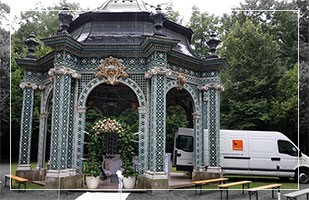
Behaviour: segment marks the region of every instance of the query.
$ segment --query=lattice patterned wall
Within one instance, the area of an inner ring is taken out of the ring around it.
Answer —
[[[212,89],[210,90],[209,91],[209,118],[210,122],[208,126],[209,128],[209,162],[210,166],[218,166],[218,162],[217,162],[219,158],[218,159],[217,149],[217,145],[219,138],[217,138],[217,126],[216,122],[217,112],[216,103],[217,97],[216,90]]]
[[[49,75],[47,74],[49,73],[44,73],[38,72],[26,71],[25,69],[24,74],[24,81],[26,82],[30,82],[38,84],[42,84],[43,85],[48,82]]]

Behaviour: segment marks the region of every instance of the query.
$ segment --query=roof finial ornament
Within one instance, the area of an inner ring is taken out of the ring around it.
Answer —
[[[58,17],[59,15],[59,19],[61,22],[61,27],[57,32],[58,35],[63,34],[69,34],[68,32],[68,28],[70,27],[69,23],[73,21],[72,20],[73,17],[70,12],[69,9],[68,5],[64,5],[64,6],[60,12],[59,11]]]
[[[36,59],[35,53],[35,49],[37,45],[38,47],[39,43],[35,38],[35,34],[32,32],[29,34],[29,38],[24,41],[28,48],[28,53],[26,57],[27,58],[32,59]]]
[[[217,54],[216,53],[217,47],[220,43],[221,42],[217,37],[217,35],[215,31],[211,31],[210,34],[210,39],[206,42],[209,48],[210,54],[206,57],[209,58],[218,58]]]
[[[163,36],[164,36],[166,35],[162,32],[163,24],[166,19],[163,13],[162,12],[161,6],[159,5],[157,5],[156,11],[155,15],[153,12],[150,16],[151,20],[155,23],[154,25],[155,31],[154,35]]]

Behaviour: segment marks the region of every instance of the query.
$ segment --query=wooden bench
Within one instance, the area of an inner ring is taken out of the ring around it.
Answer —
[[[256,200],[258,200],[258,191],[263,190],[271,189],[272,191],[272,198],[274,198],[274,190],[277,189],[279,193],[280,191],[280,187],[281,189],[282,184],[268,184],[270,185],[266,185],[252,188],[248,190],[249,192],[249,199],[251,200],[251,196],[254,195],[256,196]]]
[[[302,195],[306,194],[307,200],[309,200],[309,188],[305,189],[293,192],[286,194],[282,195],[288,199],[286,200],[297,200],[297,197]]]
[[[226,183],[224,182],[228,180],[228,178],[214,178],[216,179],[213,179],[201,180],[191,182],[195,185],[195,195],[198,187],[199,185],[200,187],[200,195],[202,192],[202,186],[210,183],[214,183],[221,182],[221,184]]]
[[[220,195],[221,199],[223,198],[222,193],[223,189],[226,189],[226,197],[228,200],[228,188],[234,186],[238,185],[242,185],[242,192],[244,195],[244,190],[246,186],[249,190],[250,186],[250,183],[252,183],[252,181],[244,180],[246,181],[241,181],[229,183],[217,185],[220,189]]]
[[[29,180],[25,178],[20,177],[13,175],[5,175],[5,188],[6,186],[7,180],[10,179],[12,180],[10,181],[15,180],[18,184],[18,189],[20,189],[20,185],[22,184],[24,185],[24,189],[26,189],[26,184]]]

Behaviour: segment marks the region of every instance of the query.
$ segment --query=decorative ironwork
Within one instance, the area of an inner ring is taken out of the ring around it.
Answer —
[[[104,83],[114,85],[118,83],[119,82],[118,79],[121,78],[127,78],[129,75],[129,73],[127,72],[125,67],[121,64],[119,60],[111,56],[102,61],[100,67],[98,68],[98,72],[95,73],[95,77],[97,78],[102,77],[107,79],[104,82]]]
[[[172,71],[171,70],[164,67],[155,67],[151,69],[146,72],[145,73],[145,77],[146,79],[150,79],[153,75],[171,75]]]
[[[39,41],[38,43],[35,38],[35,35],[32,31],[29,35],[29,38],[24,41],[28,48],[28,56],[27,54],[26,58],[31,59],[36,59],[35,52],[36,45],[37,46],[39,45]]]
[[[196,113],[192,113],[194,119],[200,119],[202,115],[201,112],[194,112]]]
[[[166,20],[164,14],[162,12],[162,8],[161,10],[160,5],[158,5],[156,9],[155,8],[156,12],[155,14],[151,14],[150,16],[151,20],[155,23],[154,26],[155,30],[155,34],[153,35],[164,36],[166,35],[162,32],[163,26],[164,21]]]
[[[68,31],[69,28],[71,26],[69,25],[72,21],[73,16],[71,14],[69,10],[69,8],[66,4],[59,14],[59,19],[61,22],[61,27],[57,32],[57,34],[69,34]]]
[[[210,58],[218,58],[217,54],[216,53],[217,47],[221,41],[218,38],[217,40],[217,35],[213,30],[210,34],[210,39],[206,42],[209,48],[210,53],[207,57],[207,59]]]
[[[211,89],[214,89],[220,91],[224,91],[224,88],[222,84],[221,84],[209,83],[211,84],[207,84],[199,88],[201,90],[207,91]]]
[[[37,84],[29,82],[21,82],[23,83],[19,83],[21,84],[19,85],[21,89],[28,88],[30,88],[34,90],[39,89],[37,90],[42,90],[46,87],[43,85]]]
[[[185,76],[181,73],[179,73],[178,80],[178,85],[177,89],[180,90],[182,90],[186,82],[186,80]]]

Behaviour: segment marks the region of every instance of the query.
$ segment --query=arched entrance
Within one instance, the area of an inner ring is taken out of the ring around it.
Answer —
[[[89,94],[87,99],[86,106],[87,107],[85,125],[85,131],[89,132],[95,122],[104,118],[105,117],[110,117],[115,118],[119,121],[126,124],[131,131],[138,132],[138,101],[136,96],[132,89],[124,84],[120,83],[116,85],[110,85],[103,83],[94,88]],[[104,155],[114,155],[118,153],[118,149],[117,136],[113,134],[103,136],[102,150]],[[127,119],[128,116],[132,116],[130,120]],[[87,137],[86,140],[87,143]]]
[[[95,104],[102,113],[103,116],[120,116],[129,109],[133,109],[138,110],[138,122],[139,120],[138,129],[138,157],[140,164],[139,172],[142,173],[145,167],[145,153],[146,111],[145,104],[146,100],[140,88],[134,81],[129,78],[120,78],[118,84],[114,85],[109,85],[105,84],[106,80],[105,78],[95,78],[88,83],[81,93],[78,101],[78,105],[77,109],[78,115],[77,121],[78,127],[77,135],[76,162],[76,168],[78,172],[82,172],[82,161],[84,153],[84,147],[86,120],[87,104]]]
[[[201,117],[201,112],[199,103],[199,93],[193,89],[188,83],[179,88],[179,81],[172,81],[167,84],[166,96],[167,100],[167,108],[174,105],[178,105],[182,107],[186,114],[187,122],[187,128],[194,128],[194,143],[193,141],[194,148],[193,152],[194,156],[193,161],[193,170],[199,170],[203,162],[202,157],[203,159],[203,152],[202,154],[203,149],[202,142],[203,133]]]

